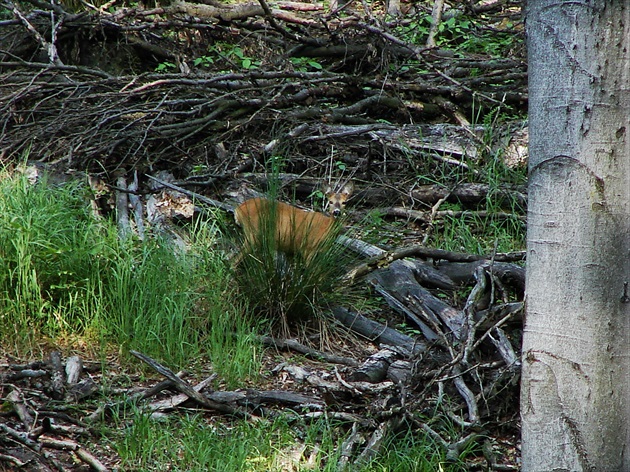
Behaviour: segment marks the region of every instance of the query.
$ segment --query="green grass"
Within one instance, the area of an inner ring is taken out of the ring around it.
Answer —
[[[0,343],[5,351],[18,356],[36,357],[49,346],[70,350],[83,350],[96,356],[118,351],[124,361],[130,349],[138,350],[176,369],[190,364],[201,357],[208,359],[222,379],[232,386],[255,375],[259,368],[259,350],[246,317],[246,307],[237,300],[230,272],[220,252],[214,250],[219,232],[211,222],[200,222],[191,229],[188,249],[184,252],[157,238],[143,243],[132,239],[119,240],[113,223],[92,216],[84,185],[77,183],[54,188],[43,183],[33,186],[24,177],[4,177],[0,183]]]
[[[89,312],[93,306],[86,302],[94,294],[94,275],[106,270],[111,239],[100,223],[91,216],[83,191],[79,185],[68,185],[62,188],[50,188],[44,184],[33,186],[24,178],[4,178],[0,183],[0,292],[1,334],[4,347],[11,344],[19,351],[23,350],[30,352],[37,350],[38,336],[55,338],[64,334],[87,330],[92,320]]]
[[[455,217],[447,216],[443,218],[441,228],[435,232],[429,245],[456,252],[463,252],[472,254],[487,255],[497,252],[509,252],[525,248],[525,222],[519,219],[515,213],[509,216],[493,216],[489,209],[489,216],[481,217],[472,212],[467,216],[465,211],[463,217]]]
[[[221,471],[257,471],[288,470],[282,464],[288,462],[296,444],[296,434],[284,420],[269,421],[264,419],[262,423],[237,422],[233,424],[219,423],[210,423],[200,416],[193,416],[154,421],[145,413],[137,410],[132,416],[131,422],[114,446],[122,459],[122,470],[132,470]]]
[[[198,415],[176,418],[152,419],[150,415],[139,410],[132,410],[115,431],[112,446],[122,458],[121,470],[226,471],[239,471],[260,472],[293,470],[298,471],[312,470],[326,472],[336,472],[342,443],[349,435],[350,425],[330,420],[324,417],[308,423],[285,415],[272,420],[264,419],[257,423],[243,421],[230,424],[223,422],[214,422]],[[431,472],[464,470],[462,464],[445,462],[445,452],[427,435],[421,432],[408,430],[387,440],[381,455],[359,468],[350,469],[360,471],[404,471]],[[471,451],[464,451],[463,458]]]

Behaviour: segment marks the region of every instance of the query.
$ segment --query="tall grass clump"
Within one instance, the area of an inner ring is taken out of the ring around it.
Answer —
[[[310,229],[308,221],[283,221],[286,234],[280,236],[277,229],[281,219],[288,216],[279,212],[277,204],[273,203],[259,214],[258,226],[252,241],[241,240],[237,243],[241,249],[240,260],[236,268],[236,277],[241,291],[246,297],[250,306],[257,316],[270,322],[273,328],[279,328],[285,335],[293,324],[312,321],[320,308],[343,289],[344,261],[343,248],[335,243],[341,227],[339,222],[332,226],[331,230],[314,250],[308,246],[308,241],[298,239],[303,235],[318,230],[317,226]],[[282,244],[277,240],[282,237]]]
[[[107,234],[92,215],[81,183],[69,183],[61,187],[50,187],[44,182],[33,186],[25,177],[3,175],[0,181],[0,303],[0,338],[5,347],[12,345],[18,352],[24,350],[29,352],[36,348],[43,338],[52,338],[84,331],[90,326],[93,314],[84,302],[94,291],[94,275],[106,270],[109,251]]]
[[[235,269],[235,277],[240,292],[247,301],[250,311],[255,319],[267,324],[266,328],[287,335],[296,327],[323,327],[320,316],[322,307],[334,299],[344,288],[342,281],[345,266],[350,262],[342,247],[335,243],[344,223],[340,218],[331,227],[322,220],[322,215],[310,216],[303,218],[303,214],[291,216],[286,213],[286,206],[279,203],[281,184],[280,174],[285,167],[285,158],[279,154],[271,157],[267,163],[268,169],[268,203],[258,205],[257,211],[244,211],[244,220],[238,223],[252,228],[247,237],[243,236],[236,240],[239,252]],[[324,238],[309,239],[310,234],[321,230],[320,224],[330,228]],[[323,200],[325,195],[316,191],[312,196]],[[313,247],[318,240],[317,247]]]
[[[131,240],[123,240],[118,243],[109,273],[103,283],[101,328],[106,340],[120,346],[121,353],[134,349],[172,365],[181,366],[188,360],[200,354],[199,332],[191,327],[189,316],[194,306],[195,274],[187,259],[174,253],[169,244],[161,244],[156,241],[149,241],[143,244],[136,244]]]
[[[228,388],[234,388],[245,380],[255,377],[260,370],[262,349],[255,333],[257,326],[249,317],[247,304],[238,291],[234,283],[232,270],[222,252],[216,250],[217,244],[217,233],[216,226],[199,221],[191,229],[191,247],[195,248],[192,255],[200,281],[196,304],[193,313],[197,328],[202,334],[200,341],[215,370],[227,384]]]

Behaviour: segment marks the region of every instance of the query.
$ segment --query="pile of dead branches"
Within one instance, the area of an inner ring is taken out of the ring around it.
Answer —
[[[379,20],[367,5],[346,15],[324,11],[322,5],[281,3],[270,8],[264,3],[217,7],[179,2],[160,9],[122,8],[113,11],[95,10],[73,13],[56,4],[34,1],[30,10],[5,2],[7,16],[0,40],[0,159],[5,161],[28,158],[101,173],[123,169],[177,168],[187,174],[199,163],[208,166],[215,175],[253,167],[253,161],[243,162],[243,155],[261,158],[272,152],[290,153],[302,158],[328,154],[332,145],[348,156],[380,155],[388,145],[406,137],[418,139],[427,133],[414,125],[405,131],[400,125],[445,121],[467,126],[470,107],[522,106],[525,101],[526,65],[520,59],[460,55],[434,47],[420,47],[393,35],[389,24]],[[518,10],[505,2],[496,5],[497,19],[518,15]],[[413,32],[414,15],[404,18]],[[165,63],[168,67],[161,74],[153,71]],[[311,5],[315,11],[294,11]]]

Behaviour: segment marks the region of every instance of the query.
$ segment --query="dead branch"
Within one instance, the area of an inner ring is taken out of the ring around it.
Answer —
[[[443,211],[438,211],[434,213],[430,212],[424,212],[401,207],[389,207],[376,210],[383,214],[389,216],[401,217],[407,220],[413,220],[422,222],[427,224],[431,223],[436,219],[441,219],[446,217],[459,219],[463,218],[507,220],[518,220],[525,223],[527,217],[511,213],[491,211],[472,211],[468,210],[460,211],[447,210]]]
[[[178,377],[172,371],[151,358],[139,352],[131,350],[130,353],[147,364],[156,371],[171,381],[178,390],[201,405],[205,407],[222,413],[251,419],[251,415],[228,405],[223,404],[210,400],[195,390],[195,389]]]
[[[34,420],[33,416],[26,405],[22,394],[20,390],[15,388],[6,396],[6,400],[10,403],[12,408],[16,412],[23,424],[27,430],[31,430],[34,424]]]
[[[107,472],[109,469],[83,447],[74,441],[68,440],[59,440],[52,438],[42,437],[40,441],[43,447],[54,449],[67,450],[73,451],[78,457],[93,469],[99,472]]]
[[[386,377],[390,366],[399,354],[393,350],[385,348],[374,354],[364,361],[364,363],[349,376],[349,380],[356,382],[366,382],[375,383],[383,381]]]
[[[116,183],[117,188],[116,195],[116,208],[118,232],[120,239],[125,239],[131,235],[131,229],[128,209],[129,209],[128,191],[125,176],[118,176]]]
[[[50,355],[50,366],[52,371],[51,382],[51,396],[55,399],[60,399],[64,397],[65,391],[63,370],[62,365],[61,358],[61,354],[57,351],[53,351]]]
[[[317,360],[322,360],[326,362],[354,367],[358,366],[358,362],[353,359],[327,353],[308,347],[294,339],[279,339],[268,336],[262,336],[258,339],[265,345],[284,350],[289,349],[304,354],[308,357]]]
[[[426,43],[426,47],[431,48],[436,47],[435,38],[436,34],[437,34],[442,17],[442,12],[444,8],[444,0],[435,0],[433,5],[431,25],[428,37]]]
[[[453,281],[469,281],[472,277],[471,269],[477,266],[482,261],[488,261],[493,260],[499,262],[524,260],[525,252],[498,254],[491,256],[481,256],[454,252],[420,246],[413,246],[389,252],[384,251],[367,261],[350,270],[346,277],[349,281],[362,277],[375,270],[385,267],[398,260],[410,257],[419,257],[425,259],[430,259],[435,262],[443,260],[451,262],[472,263],[474,266],[465,269],[461,266],[444,265],[439,267],[442,274],[433,272],[429,282],[435,286],[441,286],[448,288],[453,286]],[[505,277],[510,277],[517,281],[516,284],[524,286],[524,269],[511,265],[498,270],[503,270]],[[461,269],[458,273],[453,269]]]
[[[172,410],[191,398],[185,392],[166,399],[153,402],[147,406],[150,410],[155,412],[160,411]],[[193,390],[199,394],[204,389],[210,385],[216,378],[216,374],[214,374],[202,381],[193,387]],[[141,398],[148,398],[160,391],[165,387],[163,382],[141,394]],[[168,382],[168,387],[173,387],[177,388],[175,383],[167,379],[165,382]]]
[[[67,385],[71,386],[76,384],[81,376],[83,372],[83,364],[81,358],[78,356],[71,356],[66,359],[65,374],[66,372],[66,381]]]
[[[359,468],[365,465],[378,454],[379,454],[388,435],[392,434],[397,430],[401,423],[401,417],[394,417],[380,424],[376,430],[373,433],[362,452],[359,455],[354,463]]]
[[[200,194],[193,192],[171,183],[165,181],[156,177],[147,174],[146,176],[150,179],[166,187],[179,192],[201,202],[209,205],[215,207],[222,209],[233,214],[234,210],[234,206],[212,199],[206,197]]]
[[[350,461],[352,455],[354,451],[364,440],[363,436],[359,432],[359,428],[357,423],[353,423],[351,432],[341,445],[340,450],[340,455],[339,459],[337,463],[337,470],[341,471],[346,470]]]
[[[375,342],[398,347],[406,350],[410,354],[423,352],[427,346],[421,341],[405,335],[391,328],[369,319],[357,313],[352,313],[345,309],[340,307],[334,307],[332,312],[336,320],[355,332]]]

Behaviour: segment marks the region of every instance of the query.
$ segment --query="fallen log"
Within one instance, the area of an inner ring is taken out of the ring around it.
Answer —
[[[427,349],[426,344],[421,341],[406,335],[396,330],[369,319],[357,313],[352,313],[347,309],[340,307],[335,307],[331,310],[335,319],[348,328],[357,333],[376,343],[394,346],[406,352],[409,356],[421,353]]]

